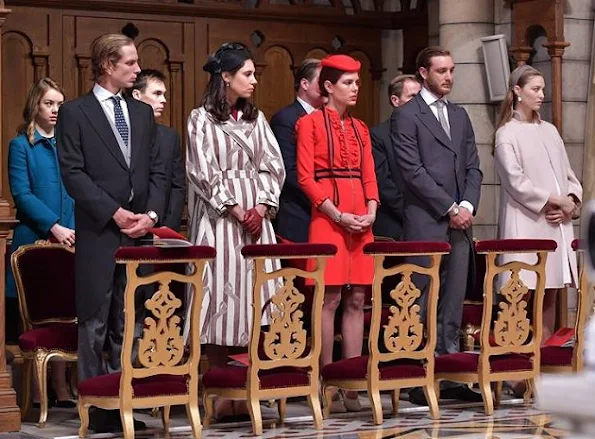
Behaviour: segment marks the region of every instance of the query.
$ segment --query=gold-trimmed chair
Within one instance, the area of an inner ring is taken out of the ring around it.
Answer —
[[[260,400],[278,400],[279,417],[283,423],[287,397],[306,396],[313,414],[315,429],[322,429],[322,416],[319,398],[319,360],[321,348],[321,325],[326,259],[336,254],[336,246],[328,244],[273,244],[269,245],[248,245],[242,248],[242,255],[254,264],[253,311],[253,320],[248,353],[249,366],[231,365],[210,369],[203,375],[205,418],[205,426],[209,425],[213,413],[214,397],[220,397],[247,401],[254,434],[262,435],[263,427],[260,405]],[[306,298],[295,286],[296,277],[314,280],[314,289],[311,312],[310,345],[306,328],[304,328],[302,307]],[[269,259],[294,260],[312,258],[317,261],[317,268],[311,272],[289,266],[267,273],[264,265]],[[284,278],[283,286],[277,290],[268,303],[262,304],[262,288],[265,283],[278,280]],[[261,326],[263,314],[269,307],[271,312],[271,321],[268,327]]]
[[[368,390],[375,425],[380,425],[383,421],[380,391],[392,391],[393,414],[397,414],[400,389],[422,386],[429,404],[431,419],[439,419],[439,413],[434,382],[434,353],[436,342],[436,322],[438,295],[440,284],[439,268],[442,256],[450,252],[450,245],[445,242],[377,242],[367,244],[364,248],[365,253],[373,256],[375,261],[372,303],[372,316],[370,333],[368,338],[369,354],[342,360],[326,365],[322,370],[323,390],[325,401],[325,416],[329,416],[333,387],[357,391]],[[385,278],[402,274],[401,280],[390,293],[391,299],[387,324],[382,323],[383,302],[382,297],[382,284]],[[420,307],[416,302],[422,294],[411,279],[414,272],[429,277],[429,286],[427,294],[425,324],[421,321]],[[430,262],[428,268],[409,263],[401,263],[391,267],[385,267],[385,258],[394,257],[427,256]]]
[[[579,240],[575,239],[572,243],[572,248],[577,254],[579,261],[579,276],[577,292],[577,314],[574,329],[574,346],[570,347],[558,346],[545,346],[541,348],[541,371],[544,373],[577,373],[583,369],[583,357],[585,345],[585,327],[591,308],[589,301],[590,294],[588,277],[586,272],[584,251]]]
[[[200,437],[202,432],[198,403],[200,347],[199,333],[200,329],[200,313],[203,295],[203,274],[205,263],[215,257],[215,249],[207,246],[190,246],[179,248],[140,247],[124,247],[117,250],[115,257],[118,264],[126,264],[127,283],[124,300],[124,334],[121,358],[122,371],[87,379],[79,384],[78,410],[81,421],[79,437],[86,437],[89,421],[89,407],[93,406],[108,410],[119,409],[125,439],[134,439],[133,409],[163,407],[162,417],[165,433],[169,428],[170,406],[175,405],[185,405],[194,437]],[[189,337],[186,355],[184,339],[181,333],[180,317],[175,313],[182,303],[169,288],[172,281],[189,284],[193,287],[194,293],[191,303]],[[144,321],[143,335],[138,339],[138,359],[133,359],[135,336],[135,294],[144,294],[143,286],[159,284],[158,290],[144,304],[148,314]],[[149,264],[172,268],[172,264],[193,264],[192,274],[182,274],[172,271],[157,271],[148,275],[138,274],[140,264]]]
[[[33,366],[39,384],[40,406],[39,427],[44,427],[48,416],[47,370],[49,361],[55,359],[71,362],[77,362],[78,335],[75,302],[74,249],[70,247],[41,240],[33,244],[21,246],[11,256],[11,264],[17,288],[20,316],[24,332],[19,336],[19,347],[24,360],[23,380],[22,417],[26,416],[31,407],[31,380]]]
[[[527,389],[524,396],[528,402],[534,390],[534,379],[540,374],[540,348],[542,336],[543,303],[545,288],[545,265],[548,252],[554,251],[557,246],[556,241],[541,239],[478,240],[475,244],[477,253],[484,255],[486,259],[486,272],[484,280],[483,313],[481,325],[480,352],[463,352],[437,356],[435,363],[435,381],[446,380],[463,383],[478,383],[482,394],[486,416],[493,415],[494,405],[499,406],[503,381],[527,380]],[[501,254],[535,253],[538,261],[534,264],[517,261],[501,264],[496,260]],[[498,275],[511,272],[510,278],[499,292],[497,317],[493,320],[494,283]],[[536,288],[533,293],[524,284],[518,275],[522,269],[535,273],[536,279]],[[496,383],[495,402],[491,387],[492,383]],[[532,307],[528,310],[528,304],[532,299]]]

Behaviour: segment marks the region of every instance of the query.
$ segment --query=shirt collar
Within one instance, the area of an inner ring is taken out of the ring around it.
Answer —
[[[33,144],[31,145],[35,145],[39,143],[43,143],[49,145],[53,145],[54,143],[55,137],[48,138],[41,135],[41,133],[36,129],[34,132]]]
[[[296,99],[304,109],[305,110],[307,114],[311,114],[312,112],[316,110],[316,108],[312,106],[299,97],[296,97]]]
[[[433,93],[424,86],[422,86],[420,93],[421,96],[428,106],[430,106],[440,99],[446,104],[447,104],[447,99],[444,97],[440,98]]]
[[[122,99],[122,94],[120,90],[116,95],[115,93],[115,95],[97,83],[96,82],[93,88],[93,92],[97,99],[101,102],[105,101],[109,99],[113,96],[118,96]]]

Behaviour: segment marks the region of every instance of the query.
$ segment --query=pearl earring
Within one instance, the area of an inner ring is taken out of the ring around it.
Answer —
[[[225,82],[225,87],[230,87],[230,83],[226,81]]]
[[[522,99],[519,95],[517,98],[519,103],[520,101],[521,103]]]

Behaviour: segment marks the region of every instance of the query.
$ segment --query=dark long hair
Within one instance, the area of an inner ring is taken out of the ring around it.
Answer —
[[[212,57],[211,55],[202,69],[210,73],[210,78],[204,92],[201,105],[219,122],[224,122],[229,120],[232,108],[227,99],[227,88],[225,82],[222,77],[222,72],[227,72],[234,76],[242,68],[249,59],[253,61],[253,57],[246,47],[238,43],[224,43]],[[255,120],[258,116],[258,109],[247,99],[243,98],[239,98],[235,106],[238,111],[242,111],[242,119],[249,121]],[[238,64],[238,55],[242,61]],[[234,67],[225,68],[228,64]]]

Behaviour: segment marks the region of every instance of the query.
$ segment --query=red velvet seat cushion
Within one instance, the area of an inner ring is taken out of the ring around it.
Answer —
[[[291,244],[253,244],[244,246],[241,250],[242,255],[245,257],[278,257],[282,258],[299,257],[331,256],[336,254],[337,250],[336,246],[332,244],[319,244],[297,243]]]
[[[479,355],[474,353],[455,353],[436,357],[435,362],[435,373],[473,373],[478,372],[478,367]],[[532,370],[532,365],[530,357],[526,355],[516,354],[508,354],[490,357],[490,371],[496,373],[500,372]]]
[[[442,253],[449,253],[451,248],[450,244],[446,242],[418,241],[400,241],[398,242],[375,242],[369,243],[364,246],[364,253],[369,254],[406,254],[404,255],[415,254]]]
[[[552,366],[571,366],[572,362],[573,347],[546,346],[541,348],[541,365]]]
[[[366,379],[368,355],[341,360],[327,365],[323,367],[321,373],[323,380],[340,380],[347,379],[362,380]],[[397,360],[392,362],[380,362],[379,367],[381,380],[416,378],[425,376],[425,369],[420,361],[414,360]]]
[[[483,314],[483,304],[475,304],[465,303],[463,307],[463,311],[462,324],[464,326],[469,324],[480,328]]]
[[[213,248],[208,246],[169,247],[144,246],[138,246],[134,247],[121,247],[115,251],[115,258],[118,263],[123,263],[131,261],[162,262],[201,259],[210,259],[215,257],[217,251]]]
[[[31,330],[24,333],[19,337],[19,346],[22,351],[29,352],[41,348],[48,350],[55,349],[71,352],[76,352],[78,348],[78,329],[76,324],[55,324]]]
[[[489,240],[477,241],[475,244],[475,248],[478,253],[499,252],[525,252],[554,251],[557,247],[557,241],[545,239],[501,239],[497,240]]]
[[[308,375],[308,370],[299,368],[289,367],[281,367],[275,369],[259,371],[260,385],[260,389],[267,389],[285,387],[293,387],[309,385],[310,381]],[[226,366],[208,370],[202,377],[203,384],[205,388],[245,388],[247,381],[247,374],[248,368],[244,366]]]
[[[169,395],[182,395],[188,392],[185,376],[177,375],[157,375],[151,377],[139,379],[133,379],[133,395],[136,397],[145,397]],[[119,391],[121,372],[117,372],[88,379],[78,384],[78,391],[81,396],[108,397],[118,397]]]

